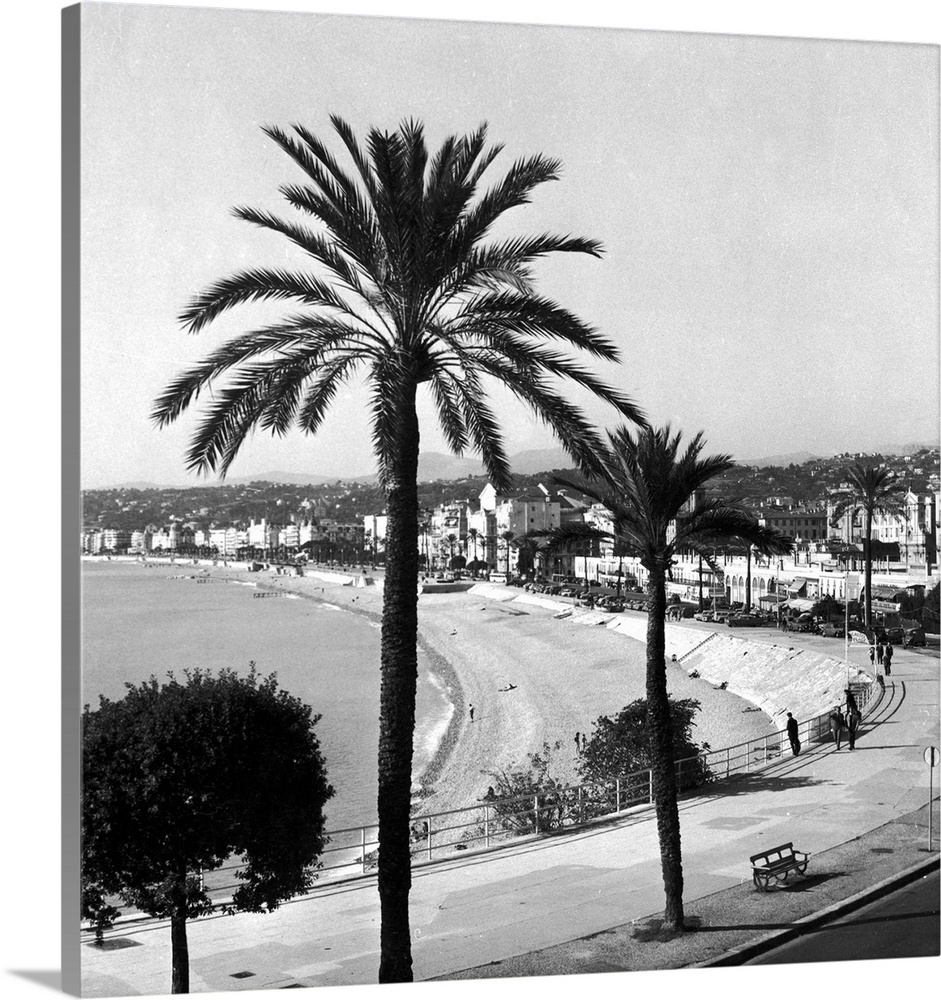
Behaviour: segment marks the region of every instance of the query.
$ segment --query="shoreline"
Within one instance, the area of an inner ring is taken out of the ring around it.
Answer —
[[[449,757],[456,747],[461,730],[458,704],[463,701],[463,692],[458,675],[448,661],[426,638],[419,629],[418,649],[427,659],[429,672],[436,676],[441,683],[451,704],[452,710],[446,725],[430,755],[428,762],[417,775],[413,772],[413,801],[420,801],[427,797],[429,788],[444,768]],[[302,599],[324,604],[334,603],[326,597],[294,589],[291,585],[283,586],[282,580],[296,581],[306,579],[315,581],[316,577],[283,577],[278,579],[279,587],[266,580],[250,581],[260,592],[295,594]],[[335,595],[338,603],[343,609],[381,626],[382,614],[371,607],[355,605],[362,591],[358,591],[355,598],[350,603],[343,600],[344,595]],[[317,584],[323,584],[324,595],[328,586],[342,590],[351,589],[348,585],[334,584],[319,580]]]
[[[571,736],[576,730],[588,733],[599,715],[612,716],[633,700],[645,695],[645,650],[642,642],[611,631],[554,620],[550,608],[519,606],[466,593],[423,594],[419,601],[419,648],[427,659],[427,668],[441,683],[452,706],[450,717],[420,773],[413,770],[413,804],[423,813],[474,806],[494,780],[494,773],[527,766],[527,757],[548,743],[552,748],[552,776],[570,785],[581,781]],[[382,587],[356,587],[312,574],[332,574],[331,569],[311,567],[306,577],[249,571],[246,565],[224,565],[163,557],[148,564],[229,582],[252,583],[259,592],[290,595],[348,610],[381,625]],[[666,664],[671,697],[692,697],[701,702],[693,740],[719,747],[774,732],[771,718],[747,700],[689,677],[680,666]],[[112,561],[141,564],[141,560],[117,558]],[[475,720],[469,718],[469,704],[475,704]]]

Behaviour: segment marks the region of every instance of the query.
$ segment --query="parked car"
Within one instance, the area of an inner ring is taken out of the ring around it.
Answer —
[[[904,630],[902,642],[904,648],[909,648],[913,646],[926,646],[926,635],[923,629],[919,627]]]
[[[795,631],[801,633],[819,633],[819,628],[810,613],[805,613],[800,615],[795,619],[790,620],[785,623],[785,630]]]
[[[764,623],[757,616],[749,614],[731,614],[726,621],[727,627],[753,627],[762,625]]]
[[[832,622],[827,622],[820,626],[820,634],[827,637],[842,638],[845,636],[845,631],[842,626]]]
[[[702,622],[708,622],[712,620],[712,611],[698,611],[693,614],[693,619]]]

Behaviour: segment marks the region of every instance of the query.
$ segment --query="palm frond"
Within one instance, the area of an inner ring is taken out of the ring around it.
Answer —
[[[436,406],[440,426],[453,453],[461,456],[468,446],[469,441],[460,404],[460,393],[453,380],[446,372],[438,370],[431,375],[429,384]]]
[[[228,341],[194,367],[183,372],[170,382],[165,391],[155,402],[151,418],[159,428],[176,420],[208,385],[227,371],[251,359],[271,354],[285,357],[301,349],[310,359],[321,358],[333,350],[355,348],[375,352],[380,340],[371,331],[362,331],[341,321],[321,321],[316,318],[301,315],[287,318],[284,323],[254,330]]]
[[[270,213],[243,206],[237,206],[232,209],[233,215],[256,226],[280,233],[332,272],[344,286],[361,294],[361,281],[344,256],[336,251],[335,246],[308,228],[282,220]]]
[[[597,397],[612,405],[624,416],[639,424],[644,424],[646,419],[644,413],[633,400],[616,389],[607,385],[591,372],[567,356],[499,330],[492,330],[485,339],[489,342],[487,347],[471,348],[462,352],[466,364],[471,364],[476,357],[501,357],[536,376],[543,372],[568,379],[589,390]]]
[[[464,425],[471,440],[480,454],[491,481],[498,491],[512,490],[513,478],[503,443],[499,422],[486,402],[486,398],[475,372],[468,372],[463,382],[452,378],[451,385],[459,399]]]
[[[496,358],[486,359],[477,357],[477,367],[498,380],[515,395],[529,406],[533,413],[549,427],[569,453],[579,468],[588,474],[601,474],[599,456],[604,447],[594,428],[580,411],[561,397],[548,385],[528,372],[522,374],[516,369]]]
[[[572,313],[548,299],[538,296],[523,296],[509,292],[497,293],[485,293],[472,297],[456,315],[445,324],[452,334],[481,335],[494,328],[541,338],[545,337],[559,339],[606,360],[619,361],[620,351],[614,344]]]
[[[277,404],[281,385],[289,381],[299,367],[309,371],[310,361],[307,357],[287,363],[281,362],[256,364],[244,366],[230,384],[218,392],[197,429],[187,454],[187,469],[203,474],[213,470],[224,477],[246,437],[259,422],[268,407]]]
[[[308,435],[314,435],[320,428],[338,391],[364,359],[363,355],[348,351],[345,355],[332,358],[321,366],[307,391],[302,405],[297,414],[297,426]]]
[[[347,303],[326,283],[310,275],[270,269],[249,269],[220,280],[195,297],[179,316],[180,321],[192,334],[199,331],[224,311],[236,305],[253,301],[294,299],[308,305],[332,308],[342,312],[349,310]]]

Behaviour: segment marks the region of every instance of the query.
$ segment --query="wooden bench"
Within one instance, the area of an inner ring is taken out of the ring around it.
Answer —
[[[786,881],[792,870],[804,875],[807,867],[809,855],[795,850],[791,842],[771,849],[765,852],[751,856],[750,860],[753,870],[753,880],[756,888],[766,891],[773,877],[778,883]]]

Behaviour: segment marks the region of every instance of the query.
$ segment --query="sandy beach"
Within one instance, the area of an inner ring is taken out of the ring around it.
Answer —
[[[644,644],[601,627],[590,627],[554,619],[550,609],[496,601],[468,593],[421,594],[419,601],[420,640],[456,707],[431,763],[421,777],[423,813],[473,804],[495,783],[491,772],[526,764],[527,755],[559,740],[561,747],[553,755],[552,773],[566,782],[578,781],[574,732],[589,732],[598,715],[612,715],[644,693]],[[673,698],[694,697],[702,703],[694,739],[717,748],[772,733],[771,719],[741,698],[699,679],[690,679],[683,668],[668,664],[668,687]],[[282,590],[347,608],[378,621],[382,610],[382,588],[345,586],[309,576],[297,577],[214,566],[211,575],[253,583],[261,589]],[[177,562],[178,571],[189,572],[187,564]],[[516,685],[512,691],[500,691],[509,684]],[[473,722],[468,711],[474,705]]]

